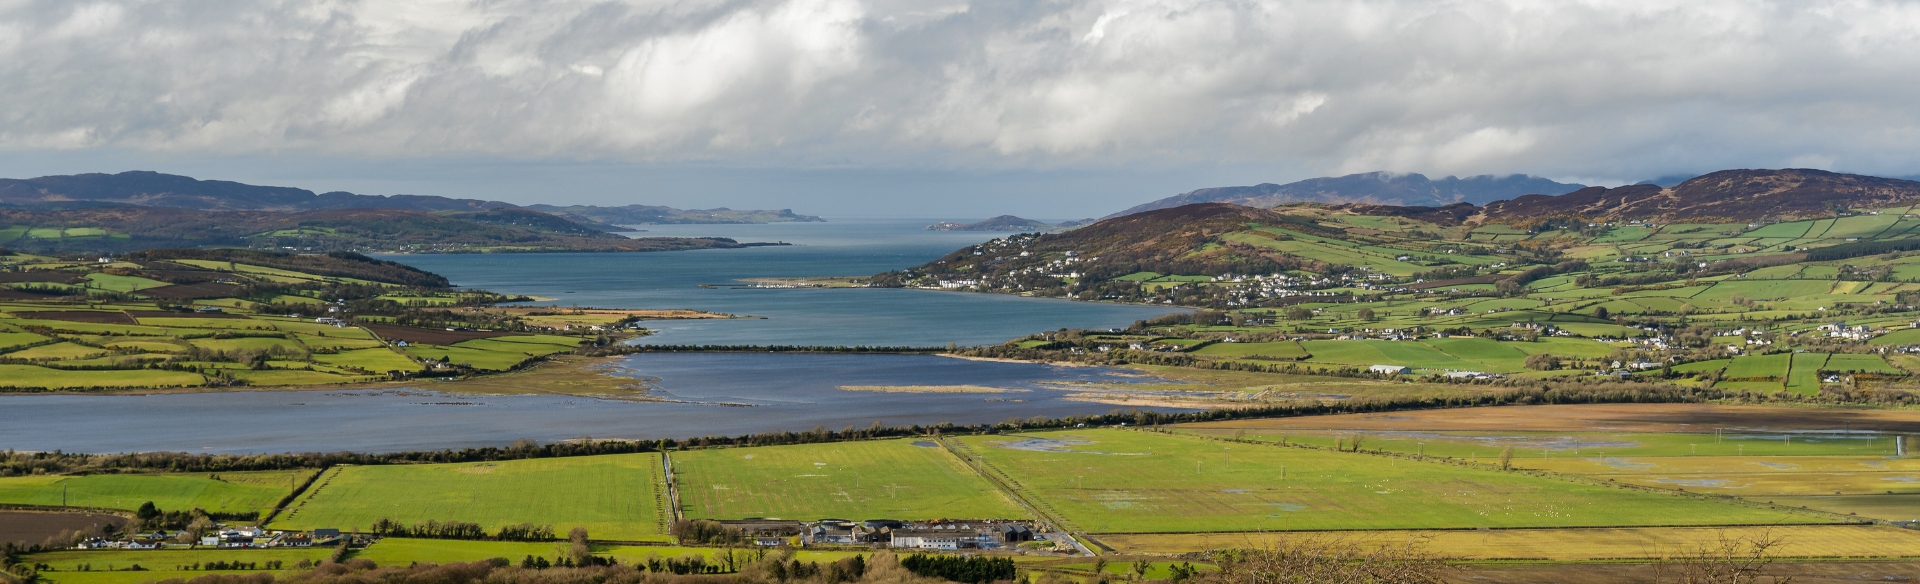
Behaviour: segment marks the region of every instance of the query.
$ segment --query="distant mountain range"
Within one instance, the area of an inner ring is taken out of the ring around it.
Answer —
[[[684,210],[661,206],[631,205],[618,207],[533,205],[523,207],[498,201],[413,195],[365,195],[339,191],[320,193],[292,187],[262,186],[229,181],[207,180],[148,171],[131,171],[114,174],[98,173],[50,176],[27,179],[0,179],[0,207],[51,210],[120,205],[217,211],[250,211],[295,212],[340,209],[394,209],[433,212],[524,208],[562,216],[579,223],[607,226],[658,223],[758,223],[792,221],[822,221],[817,217],[796,214],[789,210]]]
[[[1083,224],[1077,221],[1056,225],[1009,215],[1002,215],[978,222],[972,223],[942,222],[929,225],[925,230],[940,231],[988,231],[1011,232],[1042,232],[1055,231]]]
[[[1268,183],[1251,186],[1205,188],[1136,206],[1106,218],[1197,203],[1216,202],[1255,207],[1268,208],[1287,203],[1310,202],[1333,204],[1364,204],[1410,206],[1442,206],[1462,202],[1478,205],[1530,194],[1564,194],[1584,188],[1582,184],[1562,183],[1535,176],[1517,174],[1504,176],[1482,175],[1462,178],[1450,176],[1435,180],[1418,173],[1369,172],[1338,177],[1314,178],[1281,185]]]
[[[256,211],[289,212],[352,208],[427,211],[470,211],[516,207],[504,202],[412,195],[378,196],[335,191],[319,194],[300,188],[253,185],[231,181],[207,180],[148,171],[131,171],[115,174],[96,173],[39,177],[30,179],[0,179],[0,206],[35,209],[68,209],[115,205],[221,211]]]
[[[648,251],[748,246],[725,238],[629,238],[607,232],[624,229],[576,215],[564,216],[496,201],[408,195],[378,196],[342,192],[316,193],[303,189],[207,180],[143,171],[114,174],[88,174],[0,180],[0,246],[34,251],[123,251],[161,247],[240,246],[302,251],[497,252],[532,251]],[[718,210],[688,212],[652,206],[650,217],[691,222],[697,217],[725,217],[728,222],[745,222],[759,214],[771,217],[794,216],[790,211],[766,212]],[[574,207],[585,210],[630,208]]]
[[[538,204],[526,207],[581,222],[615,226],[658,224],[757,224],[787,222],[825,222],[821,217],[796,214],[791,209],[769,210],[736,210],[725,208],[698,210],[685,210],[662,206],[634,205],[611,207],[584,205],[561,206]]]

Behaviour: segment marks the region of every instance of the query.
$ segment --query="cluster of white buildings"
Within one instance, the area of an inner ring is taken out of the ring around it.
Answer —
[[[954,551],[959,550],[994,550],[1030,541],[1048,541],[1048,535],[1037,532],[1033,522],[1011,520],[948,520],[913,522],[884,519],[857,520],[825,519],[809,523],[787,520],[755,520],[719,521],[730,530],[736,530],[756,545],[771,547],[797,543],[807,546],[857,546]]]
[[[257,527],[248,526],[226,528],[194,538],[188,532],[159,530],[149,533],[132,534],[116,539],[92,538],[77,544],[75,549],[121,549],[142,550],[174,547],[203,548],[265,548],[325,546],[336,545],[345,536],[337,529],[316,529],[310,532],[292,531],[270,531]]]
[[[1835,322],[1818,326],[1817,331],[1826,332],[1826,336],[1830,338],[1838,338],[1850,340],[1859,340],[1863,341],[1871,338],[1876,334],[1871,328],[1865,325],[1850,326],[1841,322]]]

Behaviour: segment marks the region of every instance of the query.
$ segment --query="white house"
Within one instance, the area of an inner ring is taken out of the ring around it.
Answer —
[[[1413,373],[1410,367],[1395,365],[1375,364],[1368,368],[1370,372],[1389,375],[1409,374]]]

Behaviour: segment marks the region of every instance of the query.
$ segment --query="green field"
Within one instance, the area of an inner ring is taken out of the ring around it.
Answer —
[[[1264,445],[1224,443],[1183,436],[1120,430],[1090,430],[1007,436],[971,436],[958,438],[970,451],[1047,510],[1092,533],[1587,526],[1773,524],[1816,522],[1817,517],[1689,498],[1394,457]]]
[[[1023,517],[1023,513],[1009,499],[931,440],[889,440],[739,449],[696,450],[672,454],[684,516],[726,519],[769,517],[808,520],[824,518],[888,518],[908,520],[942,518],[978,519]]]
[[[1613,350],[1611,346],[1584,339],[1546,337],[1534,342],[1504,342],[1483,338],[1434,338],[1417,341],[1350,340],[1327,340],[1279,343],[1249,343],[1215,344],[1193,352],[1197,355],[1228,357],[1244,355],[1263,355],[1262,351],[1281,352],[1289,345],[1298,345],[1311,354],[1305,361],[1363,368],[1376,364],[1403,365],[1428,373],[1471,370],[1498,373],[1525,372],[1524,362],[1529,354],[1548,353],[1567,358],[1598,358]],[[1259,349],[1263,346],[1273,346],[1277,349]],[[1271,358],[1285,358],[1282,354]]]
[[[0,477],[0,503],[48,506],[70,506],[133,510],[150,501],[163,510],[184,511],[198,508],[213,512],[245,513],[264,512],[292,490],[295,481],[312,471],[263,471],[252,472],[205,474],[141,474],[113,475]]]
[[[559,535],[576,526],[586,527],[597,540],[661,540],[665,534],[658,453],[472,463],[380,466],[349,466],[332,469],[270,527],[282,529],[340,528],[365,530],[382,517],[408,525],[428,520],[474,522],[493,532],[502,526],[523,523],[552,526]]]
[[[1725,372],[1725,377],[1730,380],[1779,381],[1786,377],[1793,358],[1793,354],[1783,353],[1734,357]]]
[[[1781,434],[1731,432],[1720,434],[1573,432],[1365,432],[1324,430],[1304,430],[1281,433],[1257,432],[1238,434],[1242,439],[1307,445],[1330,448],[1340,441],[1360,436],[1366,450],[1488,461],[1494,460],[1504,448],[1514,447],[1517,461],[1555,460],[1565,458],[1612,460],[1622,457],[1791,456],[1888,456],[1896,452],[1892,435],[1794,436]],[[1194,429],[1181,431],[1216,437],[1237,435],[1232,430]]]
[[[292,573],[295,565],[302,560],[317,562],[324,561],[332,550],[325,548],[274,548],[266,549],[94,550],[49,552],[31,556],[32,562],[48,564],[53,570],[40,572],[41,579],[59,584],[135,584],[173,579],[189,580],[203,576],[248,574],[255,571],[237,570],[204,570],[180,569],[197,564],[204,566],[216,562],[252,562],[264,567],[267,562],[278,561],[285,565],[284,573]],[[132,571],[133,566],[139,566],[142,570]]]
[[[422,344],[416,344],[404,349],[410,356],[433,360],[443,360],[448,363],[470,367],[477,370],[490,371],[506,371],[533,358],[528,353],[471,348],[460,346],[449,346]]]
[[[1307,357],[1307,353],[1298,343],[1291,341],[1281,342],[1247,343],[1217,343],[1192,351],[1194,355],[1265,359],[1295,359]]]
[[[1825,372],[1848,373],[1867,373],[1883,375],[1905,375],[1904,371],[1889,365],[1879,355],[1863,354],[1833,354],[1826,361],[1820,370]]]
[[[379,373],[383,373],[390,370],[416,371],[422,368],[420,364],[404,356],[382,347],[350,350],[329,354],[314,354],[310,356],[315,362],[330,365],[356,367]]]
[[[205,377],[195,373],[172,371],[137,369],[133,370],[78,370],[72,371],[25,365],[0,364],[0,388],[37,388],[60,389],[175,387],[197,386],[206,383]]]
[[[413,562],[447,563],[480,561],[492,558],[506,558],[515,561],[527,556],[555,558],[566,552],[566,546],[559,543],[439,540],[408,538],[385,538],[352,556],[370,560],[381,566],[404,565]],[[611,557],[628,566],[643,563],[651,554],[663,558],[682,557],[691,553],[709,557],[725,552],[721,549],[658,545],[593,544],[591,548],[595,555]],[[796,551],[794,557],[803,561],[832,561],[863,552],[845,552]]]

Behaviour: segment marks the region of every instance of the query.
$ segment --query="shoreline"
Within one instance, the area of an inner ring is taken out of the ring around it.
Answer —
[[[1099,367],[1128,368],[1125,366],[1103,365],[1082,363],[1051,361],[1034,361],[1014,359],[970,356],[947,353],[932,353],[932,355],[943,357],[973,361],[988,362],[1047,365],[1063,367]]]
[[[615,362],[625,355],[603,356],[588,356],[563,354],[552,356],[518,370],[484,374],[470,377],[449,379],[427,376],[398,381],[374,381],[319,385],[257,386],[196,386],[157,388],[95,389],[69,389],[38,391],[17,391],[0,389],[0,397],[50,395],[97,396],[132,396],[257,392],[275,392],[420,390],[455,395],[566,395],[635,401],[673,401],[662,399],[635,399],[646,391],[623,388],[632,393],[575,393],[540,390],[540,383],[566,382],[564,378],[514,384],[523,391],[460,391],[465,387],[497,383],[535,374],[554,376],[575,375]],[[593,371],[595,376],[617,381],[624,380],[621,385],[640,384],[638,379],[622,377],[601,371]]]

